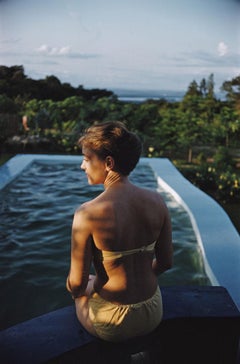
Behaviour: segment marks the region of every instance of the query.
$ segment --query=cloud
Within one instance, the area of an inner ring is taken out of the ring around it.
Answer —
[[[221,54],[219,53],[208,52],[204,50],[200,50],[189,52],[185,52],[178,55],[178,56],[171,59],[172,63],[169,60],[168,66],[172,64],[178,67],[192,67],[199,68],[203,67],[226,68],[230,68],[237,67],[240,63],[240,53],[235,52],[230,52],[225,48],[221,46]]]
[[[12,45],[11,44],[15,45],[15,44],[20,42],[21,40],[21,38],[9,38],[5,39],[0,39],[0,43],[4,44],[8,44]]]
[[[72,58],[87,59],[95,58],[99,58],[101,56],[97,54],[90,54],[76,53],[72,53],[68,55],[70,56],[68,57]]]
[[[56,47],[52,47],[45,44],[43,44],[35,50],[38,54],[55,57],[62,56],[70,58],[87,59],[95,58],[99,58],[100,56],[97,54],[91,54],[76,52],[72,52],[71,48],[70,46]]]
[[[225,56],[228,52],[228,47],[225,43],[221,41],[221,43],[220,41],[217,48],[219,56],[221,57]]]
[[[43,44],[38,48],[36,49],[37,53],[38,53],[51,56],[64,56],[69,54],[71,50],[69,46],[57,47],[52,47],[45,44]]]

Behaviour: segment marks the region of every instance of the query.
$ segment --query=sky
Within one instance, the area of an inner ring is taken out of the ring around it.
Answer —
[[[0,65],[10,66],[23,64],[26,75],[34,79],[41,79],[51,75],[58,77],[61,82],[67,82],[76,87],[81,85],[85,88],[127,89],[140,90],[174,90],[185,91],[193,80],[199,82],[213,73],[216,92],[225,80],[230,80],[240,74],[240,0],[76,0],[0,0]]]

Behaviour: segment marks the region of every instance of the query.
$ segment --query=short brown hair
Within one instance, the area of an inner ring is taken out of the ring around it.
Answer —
[[[107,122],[93,125],[86,130],[79,140],[78,144],[82,147],[83,146],[92,150],[100,159],[104,159],[108,156],[111,156],[115,162],[115,167],[118,172],[124,175],[129,175],[132,170],[134,169],[140,158],[142,150],[142,143],[136,134],[129,131],[123,123],[118,121],[113,122]]]

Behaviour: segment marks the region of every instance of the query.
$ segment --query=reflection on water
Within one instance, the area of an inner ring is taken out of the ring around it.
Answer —
[[[70,258],[70,241],[72,217],[77,206],[92,198],[102,190],[102,186],[88,186],[86,177],[77,164],[48,164],[35,162],[19,176],[19,177],[0,192],[0,294],[1,298],[0,315],[0,328],[4,328],[55,309],[71,304],[72,300],[65,288],[65,280],[68,273]],[[175,201],[172,196],[163,191],[161,191],[170,210],[173,227],[174,253],[174,268],[163,274],[159,280],[160,285],[203,285],[210,284],[204,272],[203,263],[194,233],[187,213]],[[158,186],[151,169],[148,165],[140,163],[131,176],[132,182],[155,190]]]

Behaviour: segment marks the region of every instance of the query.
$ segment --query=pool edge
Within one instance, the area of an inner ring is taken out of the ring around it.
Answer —
[[[240,280],[240,236],[228,216],[219,204],[210,197],[190,183],[167,158],[141,158],[141,160],[149,165],[155,173],[160,184],[164,184],[189,214],[198,242],[204,258],[206,272],[213,285],[220,285],[227,288],[237,306],[240,307],[240,292],[239,288]],[[18,154],[0,167],[0,189],[2,189],[9,183],[17,177],[22,170],[35,161],[50,161],[52,160],[66,163],[70,163],[82,160],[82,156],[63,155],[27,154]]]
[[[224,209],[214,200],[208,195],[189,182],[168,159],[162,159],[160,164],[158,158],[142,159],[149,164],[159,178],[161,183],[163,182],[168,186],[169,192],[174,192],[174,195],[182,205],[188,212],[201,248],[205,262],[206,273],[210,274],[209,278],[214,285],[216,284],[227,288],[233,299],[236,305],[240,308],[240,292],[239,288],[240,280],[240,236]]]

